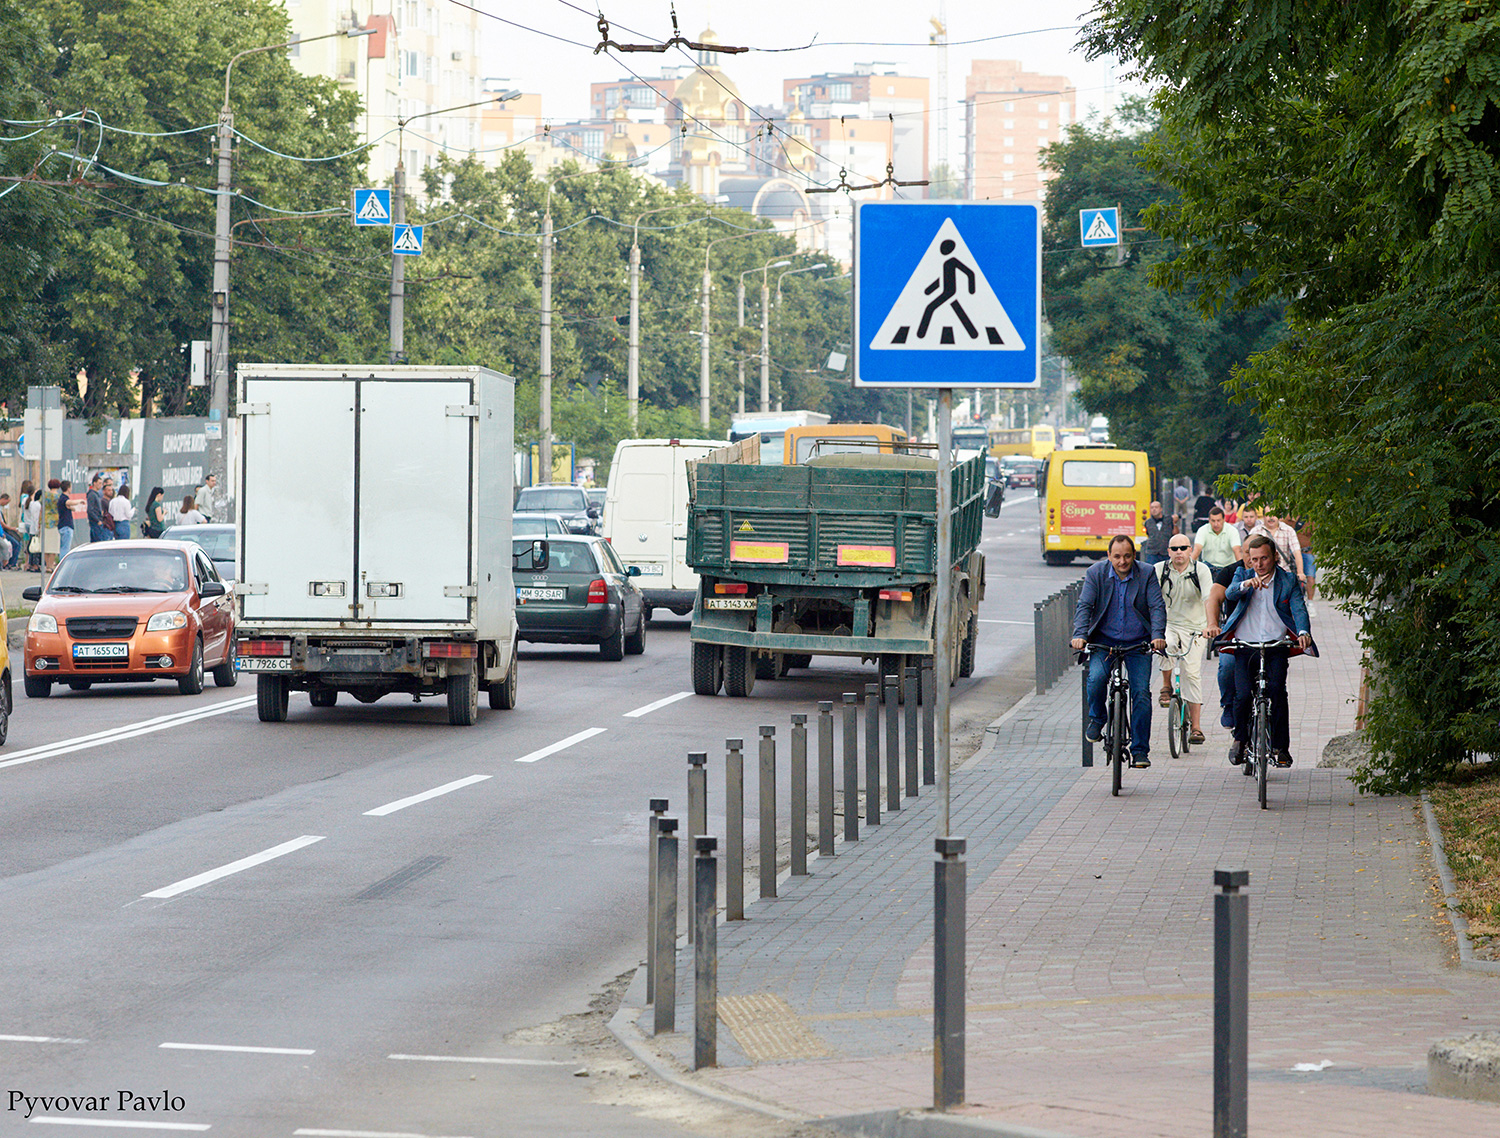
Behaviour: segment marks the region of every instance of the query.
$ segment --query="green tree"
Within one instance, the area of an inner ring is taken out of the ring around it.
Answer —
[[[1500,27],[1494,4],[1444,0],[1312,0],[1296,5],[1225,5],[1209,0],[1102,0],[1086,36],[1093,53],[1115,53],[1160,88],[1161,130],[1148,149],[1148,165],[1180,195],[1151,213],[1151,225],[1178,244],[1179,256],[1156,269],[1158,283],[1197,289],[1200,308],[1247,308],[1273,298],[1286,300],[1289,337],[1251,361],[1235,380],[1240,397],[1254,401],[1267,426],[1256,484],[1273,502],[1316,523],[1320,578],[1360,613],[1377,680],[1368,724],[1377,759],[1361,774],[1364,786],[1381,791],[1414,789],[1474,753],[1500,750],[1500,624],[1492,600],[1500,580],[1500,384],[1491,354],[1500,319]]]
[[[1089,413],[1107,415],[1115,443],[1147,452],[1166,474],[1206,478],[1249,470],[1257,459],[1261,425],[1251,404],[1232,402],[1225,386],[1234,368],[1275,342],[1284,332],[1280,306],[1269,302],[1225,313],[1202,313],[1188,294],[1163,290],[1152,283],[1153,274],[1177,255],[1175,244],[1150,231],[1127,234],[1121,262],[1115,248],[1085,249],[1078,246],[1079,209],[1118,204],[1126,226],[1177,195],[1145,167],[1140,154],[1155,132],[1146,107],[1134,103],[1125,109],[1125,129],[1108,119],[1070,126],[1066,141],[1048,148],[1042,163],[1055,174],[1046,199],[1044,290],[1051,330],[1051,349],[1068,360],[1080,380],[1080,400]]]

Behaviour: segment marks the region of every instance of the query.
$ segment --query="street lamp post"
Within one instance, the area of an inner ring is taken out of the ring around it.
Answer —
[[[632,243],[629,256],[629,277],[630,299],[627,386],[627,402],[629,423],[632,435],[638,432],[639,378],[639,300],[640,252],[638,237],[640,222],[644,217],[682,207],[680,202],[642,212],[636,217],[632,227]]]
[[[780,268],[790,264],[786,259],[764,265],[761,270],[763,279],[761,289],[761,316],[760,391],[760,409],[764,412],[770,410],[769,353],[769,295],[768,270],[773,267]]]
[[[209,472],[221,474],[227,487],[231,482],[225,467],[224,423],[228,418],[230,256],[232,241],[230,220],[234,118],[230,103],[230,88],[233,66],[246,56],[336,37],[355,38],[374,34],[376,29],[352,29],[247,49],[232,56],[226,67],[223,102],[218,120],[215,237],[211,303],[210,390],[210,418],[220,422],[220,438],[210,441]]]
[[[710,301],[712,285],[710,270],[710,254],[714,246],[725,241],[766,234],[767,230],[752,230],[711,240],[706,244],[702,286],[701,340],[700,361],[700,423],[706,430],[710,421]]]

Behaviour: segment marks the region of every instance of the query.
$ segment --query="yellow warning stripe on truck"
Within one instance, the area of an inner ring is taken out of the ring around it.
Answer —
[[[789,544],[784,542],[748,541],[731,540],[730,556],[732,561],[772,564],[786,564],[789,559]]]
[[[895,568],[896,548],[888,546],[840,545],[836,548],[837,565],[880,567]]]

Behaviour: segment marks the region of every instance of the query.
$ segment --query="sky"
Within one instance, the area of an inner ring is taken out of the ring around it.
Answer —
[[[692,41],[711,26],[722,44],[754,48],[748,53],[720,56],[722,68],[752,105],[780,104],[782,78],[848,70],[858,63],[891,64],[898,73],[929,77],[932,103],[937,104],[938,51],[928,45],[932,18],[945,8],[948,38],[949,151],[955,167],[961,166],[963,139],[962,99],[972,59],[1019,59],[1027,71],[1066,76],[1079,90],[1079,109],[1107,111],[1134,88],[1116,82],[1117,67],[1112,60],[1087,61],[1075,42],[1092,0],[1066,0],[1052,4],[1021,0],[808,0],[676,0],[679,31]],[[542,94],[544,116],[565,122],[588,115],[588,83],[659,74],[662,67],[691,63],[691,53],[677,46],[664,53],[596,54],[598,10],[608,18],[615,43],[662,42],[672,35],[669,0],[464,0],[498,19],[484,18],[484,76],[505,79],[525,91]]]

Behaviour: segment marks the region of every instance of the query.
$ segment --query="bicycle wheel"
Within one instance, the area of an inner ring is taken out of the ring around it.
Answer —
[[[1178,726],[1181,749],[1184,756],[1188,754],[1191,726],[1187,706],[1185,702],[1181,705],[1181,714]]]
[[[1126,752],[1126,737],[1127,731],[1125,701],[1125,694],[1123,688],[1116,688],[1111,694],[1110,717],[1109,759],[1112,769],[1112,795],[1119,796],[1122,785],[1122,775]]]
[[[1179,696],[1174,692],[1170,703],[1167,721],[1169,750],[1172,757],[1176,758],[1186,750],[1186,735],[1179,732],[1180,722],[1184,719],[1185,708]]]
[[[1269,728],[1269,710],[1264,701],[1257,701],[1254,729],[1254,738],[1256,747],[1258,790],[1259,805],[1263,809],[1267,809],[1267,775],[1270,757]]]

